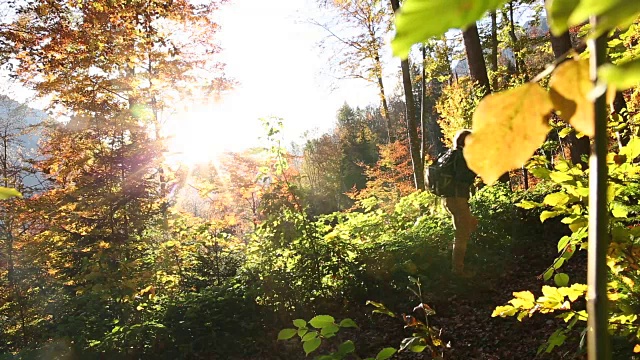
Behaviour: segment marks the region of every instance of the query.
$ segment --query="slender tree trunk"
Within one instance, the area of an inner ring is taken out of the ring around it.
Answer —
[[[382,116],[386,119],[387,135],[387,139],[388,143],[395,142],[395,136],[390,116],[388,104],[383,81],[382,76],[382,66],[381,61],[379,55],[375,55],[375,66],[377,70],[376,76],[380,99],[382,107]]]
[[[485,95],[490,93],[491,89],[488,77],[484,58],[477,26],[474,22],[473,24],[463,31],[463,37],[468,64],[471,78],[481,86],[485,90]]]
[[[426,59],[426,47],[423,42],[421,50],[422,57],[421,76],[421,85],[420,113],[421,137],[421,147],[420,151],[421,157],[423,161],[423,168],[426,157],[428,133],[427,127],[426,106],[425,107],[426,99],[426,71],[425,67]]]
[[[409,143],[409,148],[411,156],[414,175],[414,184],[417,190],[425,190],[424,175],[424,165],[420,151],[421,149],[418,131],[416,108],[413,93],[413,86],[411,76],[409,61],[406,59],[401,61],[401,67],[405,97],[406,120]],[[399,8],[399,0],[391,0],[392,9],[395,13]]]
[[[490,13],[491,19],[491,58],[490,56],[491,62],[491,71],[498,71],[498,38],[497,33],[498,29],[497,22],[497,14],[495,10]],[[494,86],[495,88],[495,83]]]
[[[566,55],[572,48],[571,38],[570,37],[569,32],[565,32],[565,33],[559,36],[555,36],[550,32],[550,40],[553,52],[556,59],[560,59],[561,57]]]
[[[422,155],[423,165],[428,154],[433,158],[435,158],[444,151],[444,145],[441,140],[443,136],[441,128],[437,121],[437,117],[433,116],[430,110],[434,107],[430,101],[428,104],[427,85],[426,77],[427,75],[425,69],[427,60],[426,53],[426,49],[423,45],[422,52],[422,86],[421,107],[422,141],[422,148],[421,153]],[[440,84],[432,80],[431,82],[432,86],[440,86]]]
[[[508,31],[511,42],[511,46],[513,50],[514,54],[515,66],[515,70],[517,75],[523,75],[525,81],[528,81],[528,76],[525,62],[520,53],[522,49],[515,31],[515,23],[513,1],[510,1],[508,10],[509,26],[509,31]],[[502,15],[505,15],[504,11]]]

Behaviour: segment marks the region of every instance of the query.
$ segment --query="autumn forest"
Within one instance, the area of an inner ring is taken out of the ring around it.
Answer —
[[[0,89],[0,359],[493,359],[640,359],[640,2],[623,0],[320,0],[310,2],[324,16],[306,21],[324,35],[316,56],[326,56],[337,83],[353,80],[374,90],[377,97],[366,106],[345,103],[336,109],[330,130],[311,132],[296,140],[286,137],[287,119],[267,114],[259,120],[262,135],[242,150],[211,153],[211,131],[230,137],[221,119],[199,112],[213,126],[190,129],[180,115],[187,103],[217,106],[242,85],[227,71],[217,14],[238,0],[0,0],[0,66],[5,80],[34,95],[26,100]],[[476,176],[468,204],[479,225],[471,236],[465,260],[468,277],[451,273],[454,227],[440,197],[431,190],[425,175],[461,129],[471,129],[463,157]]]

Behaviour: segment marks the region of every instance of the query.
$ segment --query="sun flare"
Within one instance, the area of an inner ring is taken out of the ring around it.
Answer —
[[[220,131],[221,119],[221,114],[217,112],[212,107],[203,107],[195,110],[190,110],[174,115],[165,128],[165,133],[168,140],[168,144],[167,159],[169,163],[178,164],[183,164],[189,166],[211,162],[215,162],[220,155],[225,151],[225,145],[221,142],[224,138],[225,134]]]

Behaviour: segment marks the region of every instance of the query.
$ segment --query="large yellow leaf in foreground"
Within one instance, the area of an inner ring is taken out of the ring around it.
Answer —
[[[484,98],[477,107],[472,120],[472,134],[467,138],[464,150],[464,155],[469,167],[481,177],[485,183],[492,184],[505,172],[522,166],[534,153],[544,141],[549,128],[547,119],[552,109],[552,104],[546,91],[536,83],[528,83],[516,88],[503,92],[490,95]]]
[[[594,85],[590,79],[589,68],[589,60],[572,60],[562,63],[554,72],[549,82],[551,99],[555,110],[559,112],[560,117],[571,124],[574,128],[588,136],[593,137],[595,131],[594,112],[594,102],[590,100],[589,95],[594,89]]]

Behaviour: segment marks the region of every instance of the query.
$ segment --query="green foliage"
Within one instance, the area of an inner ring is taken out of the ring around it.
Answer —
[[[353,320],[346,318],[338,322],[331,315],[317,315],[307,322],[302,319],[297,319],[292,322],[296,328],[290,328],[282,329],[278,334],[278,340],[287,340],[292,338],[297,335],[300,339],[306,356],[317,350],[323,342],[336,336],[341,328],[350,327],[358,327]],[[338,360],[346,358],[356,350],[355,345],[350,339],[338,345],[335,350],[327,354],[316,357],[316,359],[333,360]],[[385,357],[388,351],[381,355],[380,359],[387,359],[390,355]]]
[[[14,197],[22,197],[22,194],[17,190],[12,188],[0,187],[0,200],[5,200]]]
[[[391,45],[395,55],[406,59],[413,44],[435,37],[439,37],[451,28],[457,28],[466,29],[471,23],[480,19],[487,11],[495,9],[505,2],[504,0],[477,0],[473,1],[463,0],[448,1],[444,0],[406,0],[402,5],[395,21],[396,27],[396,35]]]
[[[471,120],[475,109],[482,98],[484,90],[480,86],[476,85],[468,78],[464,78],[444,87],[441,95],[438,99],[436,106],[439,116],[438,122],[442,130],[443,137],[442,141],[448,147],[452,146],[451,142],[455,134],[458,130],[471,127]]]
[[[559,311],[567,326],[563,329],[559,329],[548,339],[546,347],[539,350],[549,352],[564,343],[578,321],[586,321],[587,317],[585,310],[573,309],[571,304],[585,296],[586,285],[575,283],[571,285],[569,275],[559,271],[563,265],[575,255],[576,251],[587,249],[588,217],[588,172],[566,161],[557,161],[552,170],[535,172],[545,180],[557,186],[556,190],[545,196],[542,202],[520,202],[520,207],[545,209],[540,216],[541,221],[558,216],[569,228],[572,234],[562,237],[558,242],[558,257],[541,275],[546,282],[552,279],[558,287],[545,286],[542,288],[543,296],[534,301],[531,293],[526,292],[514,293],[514,299],[509,301],[510,305],[498,306],[492,316],[517,316],[519,320],[539,312],[543,313]],[[636,256],[640,254],[638,204],[640,196],[640,165],[636,161],[640,153],[640,140],[634,136],[627,145],[608,155],[609,183],[608,195],[610,216],[611,242],[607,256],[607,263],[610,269],[608,295],[610,305],[609,328],[616,335],[629,337],[633,343],[639,341],[640,323],[637,318],[637,306],[640,302],[640,289],[637,284],[640,279],[640,268]],[[531,170],[545,168],[540,158],[530,164]]]
[[[411,329],[411,336],[404,338],[400,343],[399,351],[403,351],[407,350],[416,353],[421,353],[428,349],[432,358],[438,359],[444,357],[442,352],[446,347],[440,336],[440,330],[436,327],[429,324],[429,317],[435,315],[435,311],[427,304],[423,300],[421,281],[419,277],[408,276],[411,285],[407,288],[421,301],[418,305],[414,307],[412,314],[402,314],[400,317],[405,324],[405,329]],[[377,313],[389,316],[394,318],[398,316],[385,307],[383,304],[368,300],[366,304],[374,306],[373,314]]]

